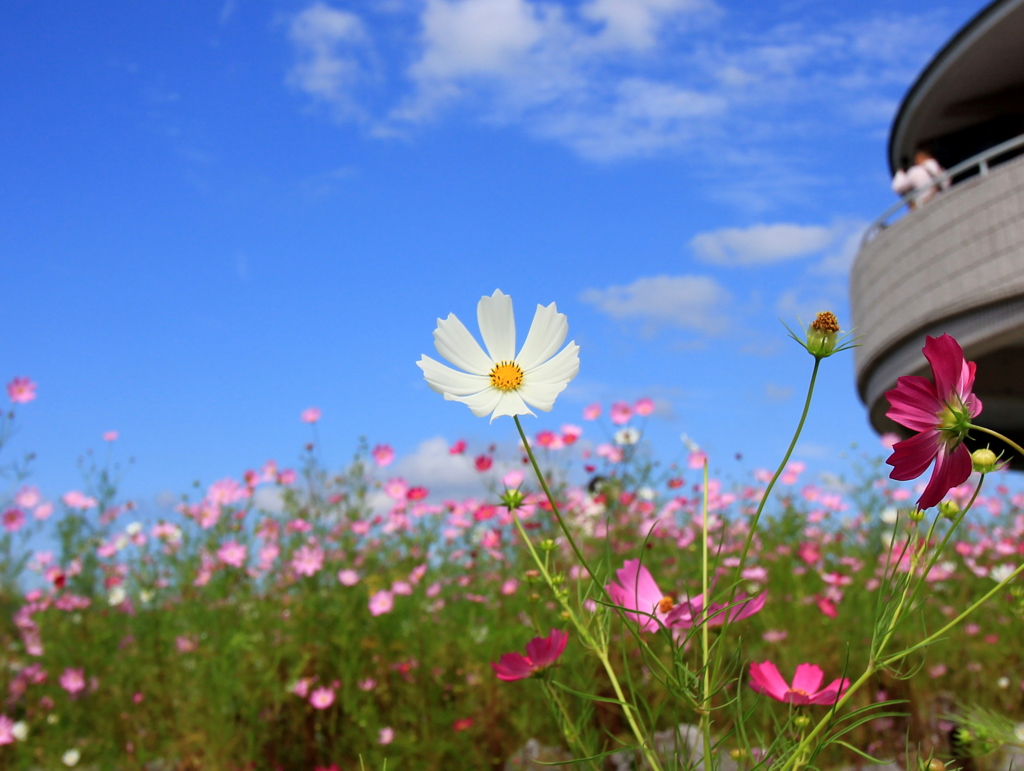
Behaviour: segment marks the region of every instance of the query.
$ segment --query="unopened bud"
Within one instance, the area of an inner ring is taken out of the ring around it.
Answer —
[[[500,498],[503,505],[510,511],[519,509],[525,497],[518,489],[507,489]]]
[[[533,569],[529,569],[524,572],[524,579],[528,582],[534,582],[540,579],[540,571]]]
[[[734,760],[740,760],[746,758],[748,753],[745,748],[735,748],[730,751],[730,757]]]
[[[562,574],[556,574],[551,576],[551,581],[552,585],[556,586],[560,585],[564,582],[565,576]]]
[[[946,768],[945,763],[937,758],[931,758],[927,764],[923,765],[923,771],[945,771]]]
[[[981,473],[989,473],[996,470],[998,462],[998,458],[994,452],[988,448],[983,448],[973,451],[971,457],[974,471]]]
[[[545,539],[540,542],[539,547],[542,551],[548,552],[553,551],[556,547],[555,541],[551,539]]]
[[[799,728],[804,728],[811,724],[810,718],[806,715],[798,715],[794,720],[794,725]]]
[[[836,347],[840,332],[839,322],[834,314],[828,311],[823,311],[818,314],[807,330],[806,337],[806,347],[811,354],[819,358],[831,355]]]
[[[956,501],[950,500],[943,500],[938,506],[938,508],[940,515],[948,519],[953,520],[958,516],[961,510],[959,505]]]
[[[907,516],[910,521],[915,522],[921,522],[925,517],[925,512],[921,509],[916,507],[907,511]]]

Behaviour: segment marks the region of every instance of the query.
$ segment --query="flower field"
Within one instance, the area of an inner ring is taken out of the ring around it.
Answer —
[[[95,467],[82,490],[40,491],[19,459],[6,458],[2,508],[0,768],[221,769],[501,769],[530,738],[599,770],[626,757],[635,767],[692,768],[679,739],[670,750],[637,738],[699,723],[708,747],[729,767],[835,767],[868,764],[867,757],[936,769],[970,754],[975,768],[991,767],[1000,744],[1018,742],[1024,684],[1022,604],[1012,582],[1024,554],[1024,496],[996,466],[950,481],[937,511],[919,511],[913,499],[936,485],[890,481],[881,446],[825,478],[812,478],[796,460],[738,479],[707,477],[707,458],[695,445],[670,460],[654,457],[643,436],[654,402],[593,404],[563,423],[558,412],[507,454],[455,440],[445,452],[478,472],[478,493],[447,501],[388,472],[396,456],[385,443],[360,448],[346,469],[322,468],[313,442],[292,469],[271,461],[183,496],[177,511],[144,523],[132,501],[121,499],[111,469]],[[514,346],[474,363],[470,387],[498,389],[500,398],[466,389],[460,397],[478,414],[521,415],[526,406],[505,399],[550,358],[549,381],[522,398],[549,410],[569,369],[563,333],[555,345],[532,343],[529,366],[516,365]],[[36,395],[31,380],[11,380],[0,438],[6,438]],[[432,359],[423,369],[457,389],[467,384]],[[964,379],[958,385],[973,419],[978,413]],[[551,305],[537,314],[549,329],[558,322]],[[314,426],[321,414],[311,407],[301,419]]]

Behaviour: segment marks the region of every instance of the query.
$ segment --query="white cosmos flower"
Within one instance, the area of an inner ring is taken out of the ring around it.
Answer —
[[[557,396],[576,375],[579,368],[578,347],[573,340],[559,351],[567,335],[568,327],[565,315],[558,312],[554,302],[547,306],[538,305],[525,342],[517,355],[515,325],[511,298],[496,289],[493,295],[481,297],[477,309],[478,321],[486,352],[454,314],[438,320],[434,335],[435,346],[440,355],[464,371],[453,369],[425,355],[417,362],[429,386],[449,400],[465,403],[477,417],[483,417],[490,413],[492,422],[496,416],[533,414],[529,407],[550,412]]]
[[[76,748],[74,748],[66,751],[62,756],[62,761],[66,766],[71,767],[75,766],[79,762],[81,755],[80,751]]]

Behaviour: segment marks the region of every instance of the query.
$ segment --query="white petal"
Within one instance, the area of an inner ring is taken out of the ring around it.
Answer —
[[[476,417],[484,417],[493,411],[499,402],[502,392],[495,388],[490,387],[485,390],[475,394],[464,396],[456,396],[449,393],[444,393],[444,399],[452,401],[457,401],[466,404],[471,410]]]
[[[520,395],[517,391],[507,391],[501,392],[501,397],[492,414],[491,421],[496,417],[505,415],[509,416],[518,415],[535,415],[527,406]]]
[[[511,298],[496,289],[492,297],[485,296],[480,299],[477,310],[478,322],[484,343],[493,362],[513,361],[515,357],[515,325]]]
[[[493,363],[463,324],[454,314],[450,313],[446,320],[439,319],[434,334],[435,346],[438,352],[449,361],[469,373],[480,375],[487,375],[493,367]]]
[[[424,373],[424,377],[428,384],[435,392],[443,394],[450,393],[454,395],[463,396],[479,393],[491,385],[488,376],[469,374],[453,369],[442,364],[423,354],[417,364]]]
[[[546,412],[552,409],[556,398],[567,386],[568,381],[553,383],[524,383],[517,391],[527,404],[535,408]]]
[[[524,385],[567,383],[575,377],[579,369],[578,347],[573,340],[563,350],[546,362],[535,368],[524,372]]]
[[[538,304],[527,338],[516,360],[525,371],[542,364],[555,354],[564,342],[567,335],[568,326],[565,314],[558,313],[554,302],[545,307]]]

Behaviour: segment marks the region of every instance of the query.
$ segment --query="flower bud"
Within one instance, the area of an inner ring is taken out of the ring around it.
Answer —
[[[500,498],[503,505],[510,511],[519,509],[525,497],[523,493],[521,493],[519,489],[507,489]]]
[[[537,582],[540,578],[540,571],[533,569],[529,569],[524,572],[524,579],[528,582]]]
[[[539,547],[543,551],[549,552],[555,550],[556,546],[555,541],[551,539],[545,539],[540,542]]]
[[[810,725],[810,718],[806,715],[798,715],[794,720],[794,725],[799,728],[805,728]]]
[[[919,508],[915,507],[907,511],[907,516],[910,521],[915,522],[921,522],[925,517],[925,512]]]
[[[840,332],[839,322],[834,314],[828,311],[824,311],[817,314],[815,321],[811,323],[806,334],[806,347],[811,354],[819,358],[831,355],[836,347]]]
[[[744,748],[735,748],[730,751],[730,757],[734,760],[740,760],[746,758],[748,754]]]
[[[974,471],[981,473],[988,473],[997,470],[998,458],[994,452],[988,448],[981,448],[973,452],[971,456]]]
[[[943,761],[937,758],[931,758],[926,764],[922,764],[922,771],[945,771],[946,767]]]
[[[944,500],[939,504],[938,508],[940,515],[950,520],[954,520],[959,514],[961,510],[959,504],[953,500]]]

